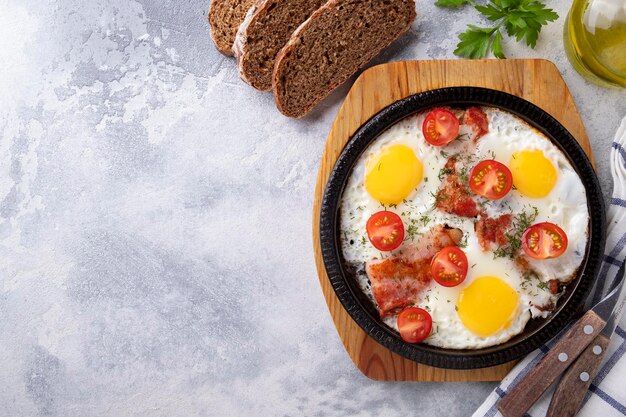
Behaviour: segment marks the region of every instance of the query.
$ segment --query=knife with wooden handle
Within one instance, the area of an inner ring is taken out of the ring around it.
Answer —
[[[570,417],[576,415],[583,401],[589,387],[597,374],[603,359],[605,357],[611,337],[621,316],[623,308],[626,303],[626,298],[623,294],[619,294],[621,289],[617,288],[617,302],[619,302],[619,306],[615,308],[613,313],[600,334],[592,342],[576,361],[571,366],[563,376],[558,385],[553,396],[547,413],[547,417]]]
[[[500,401],[498,408],[505,417],[522,417],[528,410],[541,396],[545,391],[570,365],[602,330],[606,323],[592,309],[581,318],[564,334],[560,340],[535,367],[531,369],[505,397]]]
[[[563,387],[559,387],[556,391],[563,391],[550,407],[553,411],[552,417],[570,415],[575,414],[589,385],[588,383],[583,391],[581,384],[575,384],[576,379],[588,379],[584,383],[590,382],[602,359],[600,356],[604,354],[608,340],[616,327],[616,316],[620,314],[626,300],[621,293],[624,282],[624,263],[616,274],[619,279],[612,291],[590,310],[586,313],[564,334],[556,345],[545,355],[543,359],[518,382],[499,403],[498,408],[504,417],[522,417],[547,389],[570,365],[572,371],[565,374],[570,376],[563,379]],[[573,414],[559,414],[563,405],[573,400],[569,396],[565,398],[568,392],[572,394],[576,393],[582,395]],[[585,355],[579,365],[577,359],[590,344],[593,365],[583,363],[590,355]],[[596,344],[601,345],[603,351],[595,356],[593,350]],[[576,377],[575,373],[578,366],[588,369],[581,369]],[[621,301],[620,307],[615,307]],[[581,375],[584,371],[587,375]],[[602,332],[602,336],[597,336]]]
[[[598,371],[601,363],[606,353],[610,340],[606,335],[599,334],[572,365],[568,369],[561,379],[553,395],[546,417],[571,417],[575,416],[579,409],[591,383]]]

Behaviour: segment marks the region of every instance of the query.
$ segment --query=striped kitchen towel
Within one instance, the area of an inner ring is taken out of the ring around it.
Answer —
[[[612,278],[617,275],[617,271],[626,257],[626,116],[617,131],[611,150],[611,170],[614,183],[612,196],[607,215],[607,237],[604,260],[601,266],[601,273],[589,301],[589,308],[600,300],[612,286]],[[626,314],[623,314],[612,338],[605,359],[584,400],[579,416],[584,417],[595,417],[626,416],[626,383],[623,379],[626,375]],[[557,341],[557,337],[530,354],[515,367],[502,381],[473,415],[473,417],[485,417],[502,416],[497,409],[497,402],[506,395],[509,388],[513,387],[533,366],[539,362]],[[526,415],[534,417],[545,416],[554,390],[553,385],[529,411]]]

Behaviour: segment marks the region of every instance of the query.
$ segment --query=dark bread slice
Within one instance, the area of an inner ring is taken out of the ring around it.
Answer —
[[[273,90],[278,109],[288,117],[302,117],[307,113],[336,87],[344,82],[388,45],[409,29],[416,15],[414,0],[331,0],[318,10],[294,32],[286,45],[277,56],[273,77]]]
[[[276,55],[287,42],[294,31],[315,11],[328,0],[266,0],[250,8],[237,33],[233,49],[234,54],[238,62],[239,71],[243,80],[255,88],[264,91],[272,89],[272,76]]]
[[[208,17],[211,29],[211,37],[217,48],[220,52],[226,55],[232,55],[232,48],[238,28],[246,16],[246,13],[257,0],[213,0],[209,8]]]

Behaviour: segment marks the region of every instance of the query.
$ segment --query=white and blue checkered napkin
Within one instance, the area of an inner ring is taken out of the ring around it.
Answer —
[[[611,170],[614,183],[613,192],[607,215],[607,238],[604,258],[597,284],[593,291],[589,304],[591,306],[600,301],[612,286],[612,281],[626,256],[626,116],[617,131],[611,150]],[[582,417],[595,417],[626,416],[626,314],[623,314],[612,337],[607,354],[599,371],[592,383],[578,415]],[[541,359],[558,340],[558,336],[530,354],[509,373],[473,415],[473,417],[492,417],[501,415],[497,409],[497,403]],[[546,415],[554,387],[551,387],[529,411],[526,416],[538,417]]]

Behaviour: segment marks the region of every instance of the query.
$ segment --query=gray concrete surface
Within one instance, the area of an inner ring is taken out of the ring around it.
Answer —
[[[344,351],[329,316],[316,278],[311,245],[311,211],[316,174],[327,132],[348,86],[343,86],[304,120],[290,120],[277,113],[271,95],[257,92],[240,81],[232,60],[219,54],[211,45],[206,17],[209,1],[105,0],[0,0],[0,325],[0,416],[19,416],[465,416],[471,414],[493,388],[493,383],[379,383],[361,376]],[[505,42],[509,57],[540,57],[555,61],[569,84],[591,138],[605,194],[609,191],[608,155],[612,135],[626,109],[625,91],[601,89],[584,81],[567,63],[561,43],[562,24],[569,2],[558,0],[549,3],[562,17],[545,29],[535,51]],[[374,61],[452,58],[457,33],[479,18],[474,10],[446,11],[420,0],[418,17],[410,33]]]

